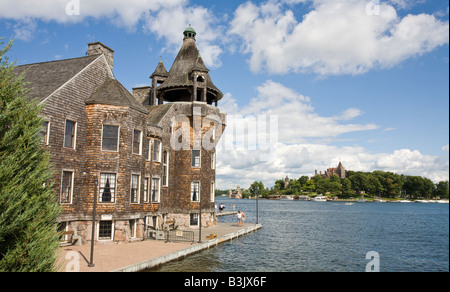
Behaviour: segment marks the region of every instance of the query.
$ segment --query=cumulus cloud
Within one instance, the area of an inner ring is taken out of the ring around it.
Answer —
[[[219,57],[223,51],[219,44],[219,39],[223,34],[219,25],[217,25],[217,19],[209,9],[199,6],[190,6],[178,5],[169,9],[162,9],[155,13],[147,13],[145,19],[144,30],[156,34],[158,38],[165,40],[167,44],[166,49],[177,52],[180,46],[182,33],[189,23],[196,30],[197,34],[197,45],[200,51],[201,55],[207,66],[214,68],[221,66],[221,62]]]
[[[125,3],[121,0],[97,0],[93,1],[81,0],[42,0],[38,1],[34,0],[0,0],[1,7],[0,14],[0,18],[4,18],[20,20],[26,18],[39,19],[45,21],[55,21],[60,23],[75,22],[81,21],[89,17],[110,19],[122,25],[131,26],[135,25],[141,18],[145,11],[157,11],[163,8],[169,9],[172,7],[184,4],[187,0],[154,0],[150,1],[134,0],[129,0]]]
[[[227,128],[218,145],[216,180],[218,188],[235,188],[237,184],[247,188],[254,180],[261,181],[267,186],[273,186],[274,181],[285,177],[298,178],[303,175],[312,176],[315,170],[324,171],[328,168],[337,166],[340,160],[348,170],[371,172],[375,170],[389,171],[402,174],[424,176],[436,181],[449,180],[448,145],[443,146],[444,155],[438,156],[425,155],[416,150],[404,149],[396,150],[391,153],[375,153],[357,145],[336,146],[332,144],[341,134],[380,129],[376,124],[364,124],[352,123],[352,119],[364,114],[360,109],[351,108],[330,117],[320,116],[313,107],[313,98],[305,96],[277,82],[268,80],[256,88],[256,96],[247,105],[240,107],[237,102],[230,93],[225,94],[220,106],[221,110],[227,112]],[[264,117],[277,116],[278,125],[276,133],[265,124],[259,125],[260,116]],[[261,135],[261,127],[263,139],[268,142],[274,133],[277,141],[272,141],[272,148],[261,149],[257,135]],[[316,139],[326,140],[330,143],[318,143]]]
[[[0,18],[13,19],[17,21],[14,27],[15,38],[26,41],[32,39],[37,29],[37,20],[48,22],[53,21],[59,23],[77,23],[91,19],[102,19],[110,22],[129,31],[134,31],[141,28],[146,32],[154,34],[159,38],[163,38],[168,45],[164,48],[173,52],[179,49],[183,31],[190,23],[198,32],[198,45],[203,59],[208,67],[215,68],[221,66],[220,55],[223,51],[217,42],[222,34],[220,25],[217,25],[217,19],[210,10],[201,6],[191,5],[188,0],[154,0],[150,1],[134,0],[127,0],[125,4],[124,0],[97,0],[93,1],[83,0],[0,0]]]
[[[426,53],[449,42],[449,22],[440,20],[429,14],[410,15],[399,17],[395,8],[388,2],[377,1],[375,12],[367,8],[370,1],[364,0],[314,0],[311,9],[300,22],[293,12],[279,2],[270,1],[257,5],[248,1],[237,8],[230,26],[230,34],[238,37],[243,43],[243,52],[250,54],[249,65],[253,72],[266,71],[277,74],[283,74],[291,72],[313,72],[320,75],[360,74],[377,67],[388,68],[396,65],[408,58]],[[396,6],[405,6],[407,1],[395,1]],[[305,1],[287,1],[292,4]]]
[[[336,137],[343,134],[353,132],[373,130],[378,129],[377,124],[357,124],[348,122],[362,114],[362,111],[356,108],[351,108],[346,110],[342,113],[335,116],[327,117],[321,116],[316,113],[310,98],[298,93],[292,89],[287,87],[280,83],[269,80],[256,88],[256,97],[252,99],[246,106],[239,108],[235,100],[230,94],[226,94],[220,108],[229,114],[245,117],[270,116],[277,116],[279,127],[279,141],[286,143],[295,143],[304,142],[311,138],[323,138]]]

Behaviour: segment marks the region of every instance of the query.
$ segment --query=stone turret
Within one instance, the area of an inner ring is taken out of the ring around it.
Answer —
[[[196,33],[193,28],[189,27],[183,33],[184,37],[182,46],[169,72],[164,70],[161,60],[151,78],[154,92],[152,96],[153,100],[153,104],[162,104],[166,101],[171,102],[204,102],[210,105],[214,103],[217,107],[217,102],[223,97],[223,93],[213,84],[209,74],[209,69],[205,66],[204,62],[196,45]],[[160,83],[162,85],[157,88],[155,86]]]

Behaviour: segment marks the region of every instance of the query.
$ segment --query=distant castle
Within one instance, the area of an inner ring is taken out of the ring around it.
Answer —
[[[334,175],[338,176],[341,179],[345,179],[346,177],[346,171],[341,162],[339,162],[339,165],[335,168],[328,168],[323,175],[321,171],[318,175],[318,171],[316,169],[315,172],[315,176],[321,175],[320,176],[323,178],[330,178]]]
[[[233,199],[242,199],[242,192],[240,186],[238,185],[236,190],[229,190],[228,197],[228,198]]]

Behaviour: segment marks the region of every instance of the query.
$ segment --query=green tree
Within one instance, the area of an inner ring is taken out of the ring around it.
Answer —
[[[255,181],[250,187],[249,190],[253,197],[254,196],[258,193],[258,195],[262,196],[266,196],[266,192],[264,184],[260,181],[260,182]]]
[[[0,271],[54,271],[56,267],[57,252],[59,245],[59,236],[57,232],[57,220],[60,210],[50,183],[52,175],[49,162],[49,155],[41,145],[39,134],[43,120],[38,116],[42,108],[35,102],[26,99],[27,92],[22,76],[18,77],[14,72],[14,65],[9,63],[6,53],[10,49],[12,42],[5,46],[0,41]]]
[[[343,179],[342,181],[341,196],[345,198],[346,198],[350,197],[354,195],[354,192],[352,188],[351,181],[347,178]]]
[[[306,184],[307,183],[309,179],[308,176],[301,176],[298,180],[299,184],[300,182],[301,189],[304,189]]]
[[[430,198],[432,197],[435,186],[431,180],[427,178],[425,178],[418,176],[407,176],[405,182],[403,186],[404,191],[412,198],[419,198],[423,197],[426,198]]]
[[[278,191],[284,190],[284,180],[276,180],[275,183],[274,189]]]
[[[329,179],[328,191],[332,193],[332,194],[336,194],[340,193],[342,188],[341,183],[341,181],[339,177],[335,175],[331,175],[333,176]]]
[[[423,182],[421,191],[424,197],[430,199],[432,198],[435,187],[435,185],[430,179],[426,178],[422,178]]]
[[[315,186],[315,192],[323,194],[328,191],[329,187],[329,179],[327,178],[323,178],[320,176],[316,176],[313,178]]]
[[[357,173],[353,173],[349,178],[351,182],[353,189],[359,194],[363,191],[367,191],[368,187],[368,178],[366,174],[367,173],[359,172],[355,172]]]
[[[296,194],[300,193],[302,188],[301,184],[299,180],[292,179],[289,184],[288,189],[286,192],[286,194],[291,194],[289,195]]]
[[[436,186],[434,194],[436,197],[440,197],[442,199],[446,198],[447,200],[449,197],[449,182],[447,181],[440,181]]]
[[[314,192],[316,188],[315,185],[315,181],[312,179],[307,181],[304,187],[304,190],[308,192]]]

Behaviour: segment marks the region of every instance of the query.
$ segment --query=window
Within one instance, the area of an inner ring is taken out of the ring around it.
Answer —
[[[144,181],[144,203],[147,203],[149,198],[148,191],[149,193],[149,186],[150,180],[149,178],[145,178]]]
[[[201,151],[199,150],[192,150],[192,167],[200,167],[200,155]]]
[[[99,221],[98,235],[98,239],[101,240],[111,240],[113,232],[112,233],[113,225],[112,221]]]
[[[102,142],[102,150],[105,151],[118,151],[118,144],[119,130],[119,126],[103,125]]]
[[[76,135],[76,123],[72,121],[66,120],[65,129],[64,143],[64,147],[75,149]]]
[[[191,201],[194,202],[199,202],[200,200],[200,182],[192,182],[191,185]]]
[[[130,236],[132,237],[136,237],[136,220],[134,219],[130,220],[129,219],[130,232]]]
[[[133,203],[138,203],[139,199],[139,186],[140,176],[138,175],[132,175],[131,180],[131,187],[130,202]]]
[[[42,123],[41,130],[39,133],[39,137],[41,137],[41,141],[46,145],[50,144],[49,143],[49,138],[50,122],[46,121],[45,121]]]
[[[168,186],[169,170],[168,164],[169,160],[169,155],[167,151],[165,151],[163,155],[163,186],[167,187]]]
[[[216,166],[216,153],[214,152],[212,152],[211,157],[211,169],[213,169],[214,170]]]
[[[146,149],[145,156],[147,161],[150,161],[151,159],[151,148],[152,150],[151,146],[152,144],[151,140],[146,140],[148,141],[147,144],[148,147]]]
[[[114,203],[115,201],[115,192],[116,174],[106,173],[100,173],[100,186],[99,191],[100,195],[99,198],[99,202],[104,203]]]
[[[198,226],[198,213],[191,213],[190,216],[190,225],[193,226]]]
[[[213,202],[215,201],[215,182],[211,182],[211,191],[210,196],[211,194],[210,201]]]
[[[158,178],[153,178],[152,181],[152,202],[159,202],[160,200],[160,179]]]
[[[161,142],[158,140],[154,140],[153,143],[153,161],[156,162],[161,162]]]
[[[133,132],[133,149],[132,153],[135,154],[141,155],[142,151],[141,143],[142,141],[142,132],[138,130],[135,129]]]
[[[70,204],[72,200],[73,186],[73,171],[63,171],[62,174],[62,178],[61,195],[60,200],[61,204]]]

